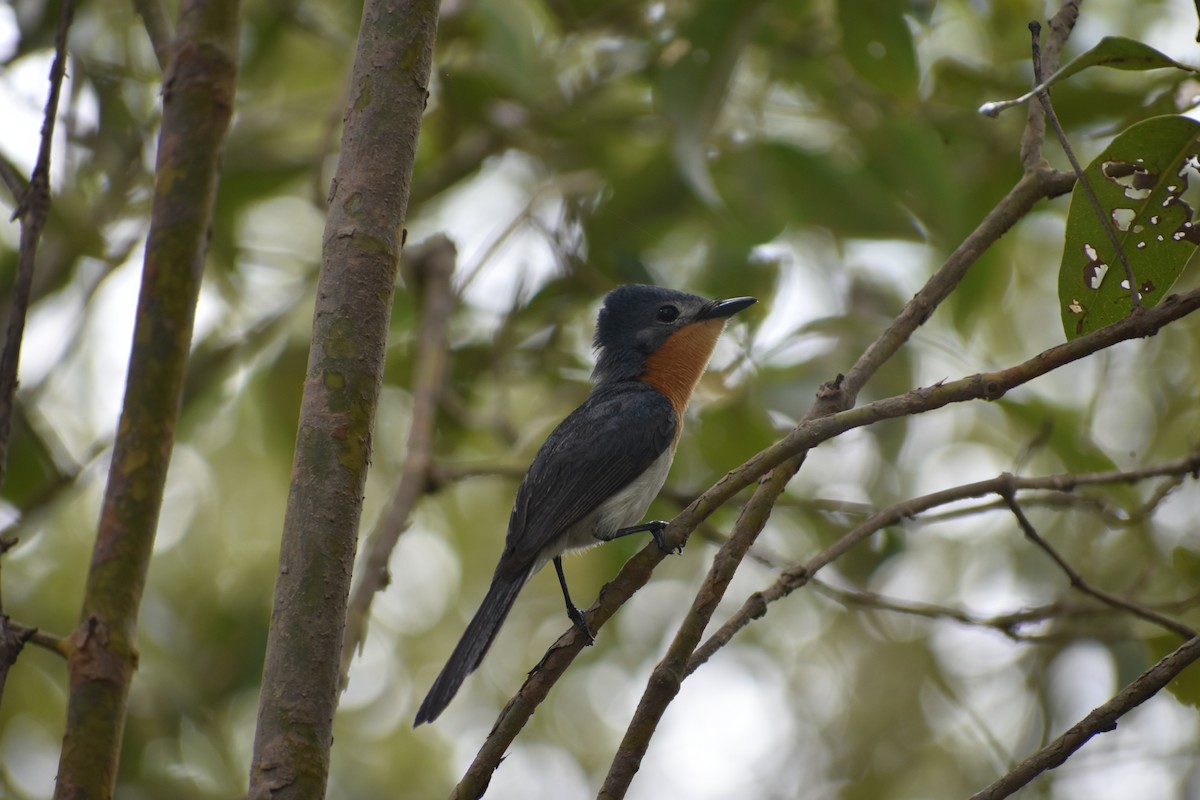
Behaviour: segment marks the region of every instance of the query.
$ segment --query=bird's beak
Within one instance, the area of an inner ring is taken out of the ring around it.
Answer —
[[[721,318],[727,318],[756,303],[758,299],[751,297],[739,297],[724,300],[714,301],[708,304],[701,309],[696,318],[697,321]]]

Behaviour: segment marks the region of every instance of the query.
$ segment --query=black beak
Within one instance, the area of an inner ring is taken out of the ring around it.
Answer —
[[[739,297],[724,300],[714,301],[701,309],[696,319],[700,321],[719,318],[727,318],[747,308],[757,302],[757,298],[749,297]]]

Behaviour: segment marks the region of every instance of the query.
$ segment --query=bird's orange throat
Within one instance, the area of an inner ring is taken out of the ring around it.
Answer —
[[[657,350],[646,359],[645,370],[640,379],[660,392],[670,400],[679,419],[682,420],[684,412],[692,394],[709,361],[726,321],[723,317],[691,323],[681,328],[671,335]]]

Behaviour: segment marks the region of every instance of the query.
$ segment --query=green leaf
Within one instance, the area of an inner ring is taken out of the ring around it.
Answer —
[[[1102,39],[1096,46],[1069,62],[1028,93],[1013,100],[988,103],[980,108],[980,113],[994,117],[1001,111],[1012,106],[1022,104],[1046,89],[1090,67],[1100,66],[1129,71],[1140,71],[1164,68],[1174,68],[1200,74],[1200,69],[1174,60],[1159,51],[1140,42],[1123,37],[1110,36]]]
[[[673,154],[679,171],[694,192],[710,206],[720,205],[720,200],[709,172],[708,159],[708,139],[722,107],[736,63],[751,31],[753,21],[762,5],[761,0],[750,2],[728,2],[724,0],[706,0],[700,3],[691,19],[681,26],[678,37],[664,50],[661,58],[669,61],[669,66],[656,78],[655,94],[658,105],[674,126]]]
[[[1200,583],[1200,554],[1188,548],[1180,546],[1173,549],[1171,555],[1171,564],[1176,573],[1184,580],[1192,584]]]
[[[525,0],[502,0],[498,2],[472,4],[470,14],[477,35],[476,56],[486,79],[503,95],[508,95],[520,102],[535,103],[549,88],[553,76],[547,69],[539,44],[539,30],[543,36],[553,35],[554,30],[547,30],[550,24],[544,10],[539,4]]]
[[[1084,172],[1104,211],[1105,220],[1098,218],[1080,183],[1073,192],[1059,277],[1060,310],[1067,339],[1072,339],[1126,317],[1133,305],[1125,271],[1103,226],[1110,223],[1129,262],[1143,306],[1155,306],[1175,282],[1200,243],[1200,227],[1194,226],[1192,209],[1183,197],[1190,179],[1200,167],[1200,122],[1180,116],[1162,116],[1143,121],[1122,132]]]
[[[907,99],[915,98],[918,82],[917,63],[910,30],[904,18],[905,5],[888,0],[839,0],[839,20],[842,31],[842,49],[845,56],[857,73],[868,82],[892,95]]]
[[[1110,36],[1104,38],[1091,49],[1077,57],[1059,69],[1045,83],[1046,87],[1065,79],[1091,66],[1102,66],[1124,70],[1137,71],[1172,67],[1197,73],[1197,68],[1178,62],[1155,49],[1143,43],[1124,37]]]
[[[1179,702],[1194,708],[1200,708],[1200,671],[1193,669],[1186,669],[1173,680],[1166,687]],[[1179,647],[1182,643],[1178,636],[1165,634],[1160,636],[1154,636],[1147,639],[1146,643],[1152,658],[1157,661],[1167,656]]]
[[[910,215],[869,170],[845,165],[825,154],[809,152],[787,143],[768,142],[726,152],[713,163],[713,173],[732,218],[760,241],[771,239],[789,225],[826,227],[841,237],[913,239],[918,232]]]

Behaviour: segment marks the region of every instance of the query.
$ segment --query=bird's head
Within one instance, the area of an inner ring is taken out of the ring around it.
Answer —
[[[598,318],[594,342],[597,358],[594,378],[597,383],[644,378],[648,371],[659,371],[664,368],[681,375],[693,375],[692,386],[703,371],[728,317],[755,303],[756,298],[744,297],[722,300],[711,300],[691,294],[654,286],[630,284],[615,288],[606,296]]]

